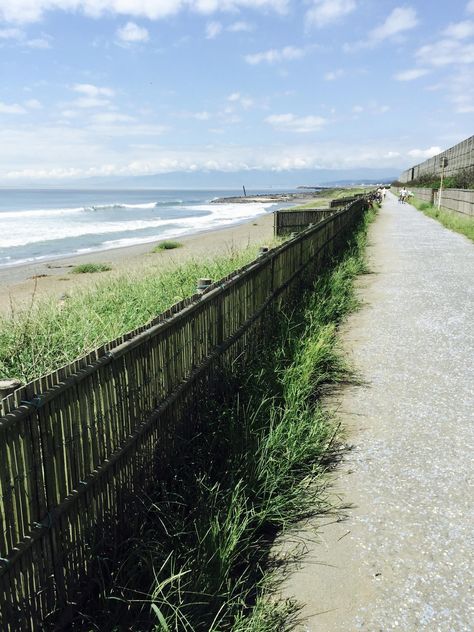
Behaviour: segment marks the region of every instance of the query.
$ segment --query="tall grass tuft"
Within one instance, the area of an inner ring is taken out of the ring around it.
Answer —
[[[71,273],[74,274],[96,273],[101,272],[109,271],[113,268],[110,265],[101,263],[83,263],[85,264],[80,264],[72,268]]]
[[[180,242],[174,241],[163,241],[156,245],[152,250],[152,252],[160,252],[164,250],[170,250],[179,248],[183,246],[184,245]]]
[[[191,632],[281,632],[291,629],[298,611],[298,605],[272,596],[278,578],[277,563],[270,552],[276,536],[291,529],[301,519],[329,508],[325,485],[325,474],[339,453],[337,424],[319,402],[320,387],[347,379],[348,368],[337,346],[337,326],[356,305],[353,288],[354,276],[366,270],[363,255],[366,227],[374,213],[370,212],[344,258],[319,279],[313,291],[297,300],[305,306],[279,315],[271,313],[265,326],[268,338],[252,357],[215,376],[216,387],[203,402],[196,431],[174,458],[166,481],[159,479],[139,500],[129,519],[130,536],[118,552],[103,552],[97,562],[103,570],[99,574],[112,580],[82,614],[82,629]]]

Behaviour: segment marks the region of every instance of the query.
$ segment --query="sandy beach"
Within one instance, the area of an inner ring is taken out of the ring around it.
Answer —
[[[255,218],[253,221],[232,226],[228,228],[209,231],[180,237],[179,242],[183,244],[181,248],[151,253],[155,244],[150,243],[86,254],[0,269],[0,313],[8,314],[32,303],[45,296],[55,297],[59,300],[64,293],[71,293],[76,288],[94,285],[97,281],[112,276],[135,272],[156,267],[156,271],[178,265],[185,261],[224,254],[233,250],[243,248],[250,244],[269,242],[273,239],[273,212]],[[81,274],[71,274],[71,270],[76,265],[89,262],[110,264],[113,269],[109,272]]]

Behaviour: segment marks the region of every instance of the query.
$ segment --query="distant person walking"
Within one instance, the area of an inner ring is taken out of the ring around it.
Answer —
[[[400,190],[399,194],[399,198],[398,201],[403,204],[405,203],[408,196],[408,190],[404,187]]]
[[[382,187],[381,192],[382,201],[384,201],[386,196],[386,194],[387,192],[385,187]]]

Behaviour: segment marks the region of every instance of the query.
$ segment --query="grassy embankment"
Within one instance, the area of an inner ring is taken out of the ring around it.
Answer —
[[[329,202],[334,199],[338,199],[342,197],[347,197],[362,193],[367,193],[367,189],[361,188],[350,188],[340,189],[337,188],[333,189],[322,190],[318,195],[317,199],[307,203],[284,210],[298,210],[318,208],[324,208],[329,206]]]
[[[474,242],[474,217],[465,216],[455,212],[439,209],[427,202],[422,201],[415,198],[410,199],[411,204],[428,216],[439,221],[445,227],[454,231],[463,234]]]
[[[219,388],[204,401],[197,434],[187,442],[183,439],[183,451],[175,458],[168,482],[160,484],[137,502],[136,511],[130,511],[130,536],[112,564],[112,553],[102,553],[100,577],[113,577],[112,587],[103,586],[103,594],[82,613],[82,630],[116,630],[123,629],[186,632],[272,632],[290,630],[298,609],[293,602],[279,601],[272,595],[279,575],[277,562],[270,557],[275,536],[289,530],[303,517],[329,509],[324,484],[326,470],[340,452],[338,426],[319,401],[320,386],[345,380],[348,376],[347,366],[337,347],[337,325],[356,305],[353,289],[354,276],[365,271],[364,254],[366,226],[374,214],[370,213],[344,257],[316,282],[315,289],[297,302],[305,307],[268,318],[267,339],[252,359],[219,379]]]
[[[189,262],[171,270],[163,271],[151,265],[145,272],[99,280],[93,288],[79,289],[63,301],[51,299],[32,300],[31,308],[15,313],[10,317],[0,316],[0,378],[15,378],[25,382],[52,371],[108,341],[145,323],[178,301],[195,292],[197,278],[202,277],[217,279],[223,277],[254,259],[258,251],[257,245],[213,259]]]

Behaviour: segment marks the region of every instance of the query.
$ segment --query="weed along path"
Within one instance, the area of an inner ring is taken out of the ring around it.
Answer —
[[[308,552],[285,583],[284,594],[305,603],[301,616],[308,617],[299,629],[307,632],[396,631],[465,632],[473,630],[474,612],[473,465],[474,443],[474,246],[466,238],[450,231],[408,205],[399,205],[391,194],[370,230],[368,256],[373,274],[361,278],[358,291],[363,307],[350,317],[343,330],[344,345],[363,383],[345,388],[330,403],[338,409],[347,430],[347,442],[353,446],[333,475],[334,500],[342,507],[338,515],[315,519],[300,532]]]

